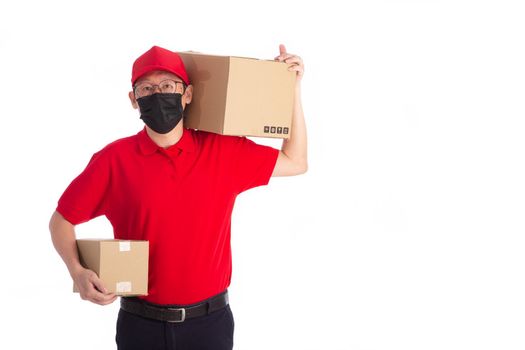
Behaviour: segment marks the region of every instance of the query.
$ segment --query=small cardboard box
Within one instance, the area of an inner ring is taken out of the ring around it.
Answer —
[[[121,296],[142,295],[147,295],[148,291],[148,271],[149,241],[133,241],[105,239],[78,239],[77,244],[80,261],[84,267],[94,271],[103,282],[108,291]],[[76,285],[74,285],[74,293],[79,291]]]
[[[278,138],[289,138],[290,133],[295,93],[296,71],[288,71],[288,64],[272,60],[265,60],[244,57],[209,55],[190,51],[178,52],[184,63],[194,90],[193,97],[191,103],[185,107],[184,120],[185,127],[207,131],[225,135],[252,136]]]

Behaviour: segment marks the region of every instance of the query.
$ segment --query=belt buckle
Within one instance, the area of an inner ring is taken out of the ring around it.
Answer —
[[[184,322],[186,317],[186,312],[185,308],[168,308],[168,310],[180,311],[181,313],[181,319],[179,320],[172,320],[174,321],[168,320],[167,322],[173,323],[177,323]]]

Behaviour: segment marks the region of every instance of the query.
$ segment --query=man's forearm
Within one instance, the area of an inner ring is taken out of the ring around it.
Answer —
[[[305,120],[301,100],[301,88],[299,84],[295,87],[295,98],[293,110],[291,131],[289,139],[284,139],[281,150],[285,155],[296,163],[301,165],[305,169],[307,169],[307,137]]]
[[[49,226],[54,247],[61,257],[66,265],[72,278],[75,273],[83,268],[80,263],[77,248],[75,231],[73,225],[63,218],[61,214],[55,211],[50,221]]]

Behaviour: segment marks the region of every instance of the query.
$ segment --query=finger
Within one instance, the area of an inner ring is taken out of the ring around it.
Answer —
[[[88,299],[89,301],[95,304],[99,305],[103,305],[102,302],[96,299]]]
[[[280,44],[279,46],[280,56],[283,56],[281,55],[286,54],[286,49],[284,44]]]
[[[98,304],[102,305],[107,305],[112,303],[116,300],[118,296],[114,294],[110,294],[112,295],[112,297],[103,301]],[[108,296],[110,295],[105,295]]]
[[[93,303],[98,304],[100,305],[103,300],[101,297],[96,294],[92,293],[90,293],[90,294],[86,296],[86,300],[87,300]]]
[[[117,295],[113,292],[109,292],[105,294],[97,291],[97,298],[101,301],[108,301],[115,298],[116,296]]]
[[[93,302],[102,305],[104,305],[109,302],[113,299],[115,298],[115,294],[103,294],[97,291],[93,290],[90,294],[88,299]]]
[[[112,298],[115,293],[109,293],[99,278],[95,276],[90,278],[90,282],[87,293],[87,297],[90,301],[95,302],[100,304],[100,303]]]
[[[302,64],[302,59],[299,57],[297,56],[293,56],[284,60],[285,63],[295,63]]]
[[[108,292],[103,283],[96,275],[93,275],[90,279],[90,281],[98,291],[102,292],[100,293],[108,294]]]
[[[303,73],[304,71],[302,67],[295,65],[296,66],[292,66],[288,67],[288,71],[296,71],[300,73]]]
[[[282,56],[281,55],[276,57],[276,59],[282,62],[283,61],[289,58],[294,57],[294,55],[292,54],[284,54],[286,55]]]
[[[93,289],[89,292],[88,293],[88,299],[99,302],[104,301],[105,299],[106,294],[104,294],[95,289]]]

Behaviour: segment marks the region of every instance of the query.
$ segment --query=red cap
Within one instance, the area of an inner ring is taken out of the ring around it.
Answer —
[[[150,71],[159,70],[171,72],[176,75],[184,81],[186,85],[189,85],[190,83],[184,64],[180,56],[176,53],[157,46],[154,46],[136,59],[133,65],[132,72],[132,80],[131,78],[132,86],[142,76]]]

